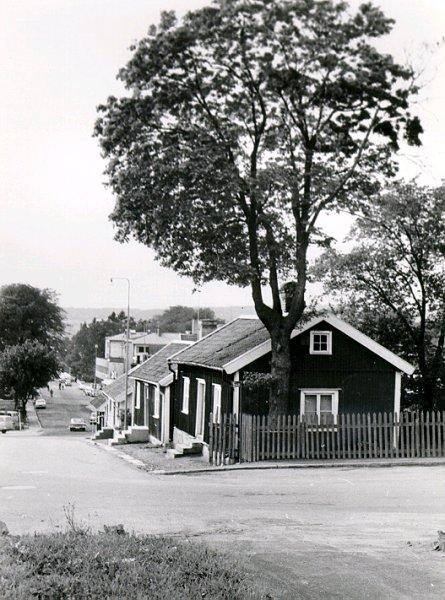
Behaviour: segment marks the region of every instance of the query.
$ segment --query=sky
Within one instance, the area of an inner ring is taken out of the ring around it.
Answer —
[[[164,308],[175,304],[220,306],[252,304],[249,290],[213,283],[206,285],[195,295],[192,281],[158,265],[152,251],[135,242],[122,245],[113,240],[113,227],[108,218],[114,204],[112,194],[104,185],[104,163],[92,133],[97,106],[112,94],[122,92],[116,73],[130,58],[129,46],[145,34],[149,25],[158,21],[161,10],[176,10],[179,14],[208,4],[208,0],[0,0],[0,284],[23,282],[56,290],[62,306],[87,307],[125,306],[126,288],[124,282],[109,283],[111,277],[130,277],[132,306],[140,308]],[[422,90],[415,110],[421,118],[425,130],[423,148],[401,153],[402,174],[407,177],[419,177],[423,183],[438,184],[445,176],[445,121],[443,117],[445,102],[445,48],[435,46],[445,35],[445,0],[380,0],[385,13],[397,20],[393,34],[379,45],[381,49],[393,53],[398,60],[411,60],[422,72]],[[345,216],[335,216],[325,220],[324,225],[329,234],[343,238],[350,222]],[[350,0],[351,7],[359,2]]]

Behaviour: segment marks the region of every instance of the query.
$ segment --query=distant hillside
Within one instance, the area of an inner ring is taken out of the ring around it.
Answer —
[[[82,323],[90,323],[95,317],[97,320],[106,319],[113,311],[120,312],[121,308],[81,308],[65,307],[67,328],[68,335],[73,335],[78,331]],[[254,314],[254,308],[250,306],[229,306],[225,307],[211,307],[215,312],[216,317],[224,320],[227,322],[243,314]],[[164,309],[136,309],[131,309],[131,316],[136,320],[142,319],[147,320],[162,313]]]

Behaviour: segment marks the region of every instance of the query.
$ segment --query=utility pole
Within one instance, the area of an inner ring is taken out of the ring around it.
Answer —
[[[128,429],[127,428],[127,422],[128,400],[128,372],[130,363],[129,360],[129,353],[130,331],[130,279],[125,277],[112,277],[111,280],[112,284],[114,280],[123,280],[127,282],[127,313],[126,336],[126,345],[125,372],[125,392],[124,425],[124,430]]]

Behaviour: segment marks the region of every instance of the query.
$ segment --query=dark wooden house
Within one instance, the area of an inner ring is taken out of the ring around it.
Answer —
[[[292,370],[289,414],[299,414],[323,416],[335,422],[339,413],[378,411],[400,412],[401,373],[412,374],[414,367],[339,318],[329,316],[315,319],[293,332],[291,343]],[[268,410],[268,393],[245,389],[242,383],[246,372],[270,372],[271,346],[268,333],[260,321],[253,317],[240,317],[225,325],[171,358],[170,362],[176,371],[176,391],[172,414],[173,424],[173,442],[182,444],[197,441],[208,442],[209,417],[212,412],[214,420],[226,413],[240,413],[265,414]]]
[[[173,372],[169,368],[168,360],[173,358],[175,354],[189,346],[188,342],[171,342],[140,365],[132,370],[129,375],[134,384],[134,402],[132,408],[132,421],[135,427],[145,429],[147,433],[147,439],[154,443],[167,443],[171,437],[171,387],[174,380]]]

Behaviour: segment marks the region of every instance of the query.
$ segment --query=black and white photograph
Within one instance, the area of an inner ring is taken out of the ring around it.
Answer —
[[[445,0],[0,0],[0,600],[444,600],[445,586]]]

